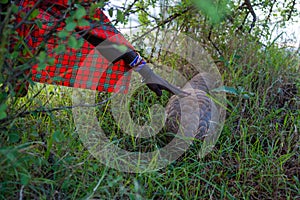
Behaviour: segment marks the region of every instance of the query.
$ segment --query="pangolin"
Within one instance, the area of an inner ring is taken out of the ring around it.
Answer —
[[[171,132],[177,134],[181,126],[180,121],[189,124],[183,124],[190,131],[192,131],[193,137],[199,139],[205,137],[208,132],[213,115],[213,111],[217,111],[214,103],[208,94],[211,89],[214,88],[216,83],[211,76],[207,73],[199,73],[190,80],[185,85],[182,89],[187,92],[191,94],[191,96],[180,100],[180,97],[174,95],[170,99],[166,107],[166,120],[165,127],[167,132]],[[181,116],[183,112],[186,113],[185,116]]]

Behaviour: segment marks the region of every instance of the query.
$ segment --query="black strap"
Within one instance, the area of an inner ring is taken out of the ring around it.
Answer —
[[[87,41],[95,47],[96,47],[101,43],[105,41],[105,45],[101,45],[101,47],[96,49],[106,58],[106,59],[113,63],[115,63],[120,60],[123,59],[125,63],[129,65],[136,57],[138,54],[133,50],[128,47],[129,48],[125,51],[126,53],[121,52],[119,49],[115,47],[117,45],[116,44],[95,36],[91,34],[88,32],[83,31],[77,28],[75,30]]]

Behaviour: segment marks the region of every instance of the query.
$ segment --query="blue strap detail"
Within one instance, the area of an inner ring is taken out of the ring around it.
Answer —
[[[146,63],[143,59],[142,63],[141,61],[140,64],[136,67],[133,69],[136,71],[138,71],[142,69],[144,65],[145,67]]]
[[[131,67],[135,67],[136,66],[138,62],[136,61],[138,61],[140,56],[138,54],[133,61],[129,64]]]
[[[139,71],[146,63],[146,61],[144,61],[142,57],[138,54],[135,58],[129,65],[133,68],[134,68],[135,71]]]

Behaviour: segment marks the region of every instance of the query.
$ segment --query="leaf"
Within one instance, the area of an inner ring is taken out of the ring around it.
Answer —
[[[80,19],[78,22],[78,26],[89,26],[90,25],[89,21],[88,21],[84,19]]]
[[[75,20],[71,17],[67,17],[65,21],[66,25],[67,24],[74,21]]]
[[[238,89],[236,89],[232,87],[225,86],[221,86],[221,87],[213,89],[212,91],[215,92],[224,92],[238,96],[241,95],[244,99],[248,99],[252,96],[254,96],[254,93],[249,92],[245,91],[245,89],[241,87],[238,87]]]
[[[20,174],[20,178],[21,184],[26,186],[26,184],[27,186],[29,182],[31,178],[31,176],[29,174],[21,173]]]
[[[78,6],[78,8],[76,10],[74,15],[77,20],[78,20],[84,17],[85,15],[86,17],[86,11],[84,7],[80,6]]]
[[[101,1],[97,3],[91,5],[89,12],[89,16],[92,16],[90,17],[94,16],[95,12],[96,9],[99,8],[103,8],[105,5],[104,1]]]
[[[46,53],[47,52],[41,51],[38,56],[37,59],[40,63],[44,62],[45,61],[47,56]]]
[[[213,89],[212,91],[215,92],[224,92],[236,95],[239,95],[238,89],[237,91],[235,88],[226,86],[221,86],[221,87]]]
[[[60,134],[62,134],[58,131],[55,131],[52,136],[54,141],[56,142],[60,142],[60,138],[59,140],[60,137]]]
[[[113,8],[111,8],[107,11],[109,12],[109,16],[112,17],[113,15]]]
[[[68,41],[68,45],[72,48],[76,49],[78,44],[77,40],[74,36],[70,36]]]
[[[11,59],[17,59],[15,58],[19,57],[19,52],[13,51],[15,52],[11,53],[10,57],[11,55]]]
[[[69,36],[69,32],[65,30],[63,30],[58,33],[58,37],[62,39],[67,38],[65,37]]]
[[[48,62],[47,63],[51,66],[53,66],[55,62],[55,58],[48,58]]]
[[[17,161],[16,154],[15,156],[16,152],[12,151],[7,152],[6,150],[4,153],[3,151],[3,155],[5,155],[8,160],[12,163],[15,163]]]
[[[1,104],[0,107],[0,120],[6,118],[7,117],[6,108],[7,110],[7,105],[5,104]]]
[[[148,19],[148,15],[144,12],[140,13],[139,12],[138,19],[141,24],[147,24],[151,21]]]
[[[12,4],[11,6],[12,10],[13,13],[17,13],[19,10],[18,6],[16,4]]]
[[[77,48],[81,48],[82,47],[84,43],[84,39],[82,38],[81,37],[78,41]]]
[[[196,5],[203,13],[209,17],[211,23],[214,24],[219,23],[225,15],[226,13],[226,8],[227,10],[226,4],[229,2],[226,0],[222,0],[217,3],[220,5],[215,5],[212,0],[193,0]],[[218,8],[219,6],[219,10]]]
[[[47,65],[46,63],[39,63],[37,70],[40,71],[45,69]]]
[[[8,0],[0,0],[0,4],[7,4],[8,2]]]
[[[32,13],[30,15],[28,19],[31,20],[37,17],[39,13],[39,10],[38,9],[34,9]]]
[[[124,22],[124,18],[125,20],[124,14],[121,10],[117,10],[117,20],[120,22]]]
[[[240,93],[242,95],[244,99],[249,99],[250,97],[255,95],[255,94],[251,92],[245,91],[245,88],[244,88],[240,86],[238,88],[239,95]]]
[[[64,140],[64,137],[63,133],[62,133],[59,131],[55,131],[52,136],[53,136],[53,140],[56,142],[60,142]]]
[[[10,134],[9,135],[9,142],[12,143],[18,142],[20,138],[19,136],[20,135],[16,133],[12,133]]]
[[[76,22],[72,21],[68,23],[67,22],[66,29],[68,31],[73,31],[76,27],[77,26]]]
[[[54,52],[58,54],[65,52],[66,48],[64,44],[62,44],[60,45],[54,49]]]
[[[42,30],[42,22],[38,19],[36,19],[35,22],[40,30],[41,28]]]

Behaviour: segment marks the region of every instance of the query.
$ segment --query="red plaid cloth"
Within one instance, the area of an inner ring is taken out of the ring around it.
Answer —
[[[39,19],[42,23],[41,29],[35,24],[25,22],[17,31],[19,35],[25,42],[27,47],[31,53],[26,53],[25,57],[30,57],[30,54],[35,55],[42,45],[45,44],[45,50],[48,56],[55,59],[54,65],[48,66],[40,71],[38,64],[33,65],[31,71],[33,81],[44,83],[80,88],[111,92],[126,92],[130,83],[131,70],[129,66],[122,60],[112,64],[99,53],[92,44],[84,40],[81,49],[74,49],[68,46],[68,37],[62,40],[56,34],[65,29],[66,23],[61,20],[64,15],[64,11],[69,7],[68,0],[43,0],[37,7],[39,13],[36,18],[31,20]],[[90,30],[89,33],[103,40],[107,40],[133,48],[119,32],[110,22],[101,9],[96,9],[95,13],[92,18],[88,16],[83,17],[90,22],[90,27],[76,27],[80,30]],[[17,2],[19,9],[15,23],[19,23],[24,15],[32,8],[36,1],[22,0]],[[55,53],[54,49],[65,43],[66,50],[62,53]],[[71,34],[79,41],[83,38],[75,32]],[[88,11],[90,7],[85,5],[85,9]]]

